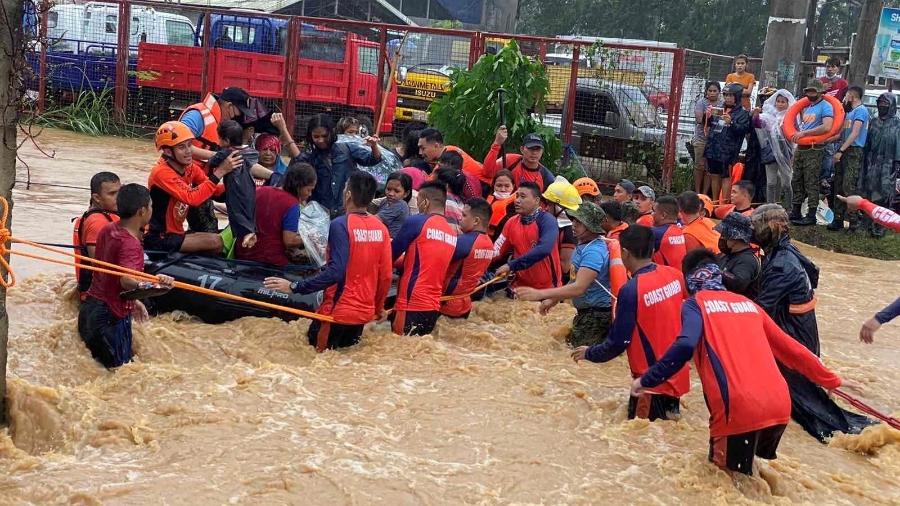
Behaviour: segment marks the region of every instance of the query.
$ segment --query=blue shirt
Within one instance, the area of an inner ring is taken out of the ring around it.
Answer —
[[[609,269],[609,251],[603,239],[597,239],[585,244],[580,244],[576,247],[572,259],[572,264],[576,270],[584,268],[591,269],[597,273],[595,281],[590,284],[586,292],[582,295],[573,299],[573,304],[577,309],[596,308],[611,308],[611,298],[608,292],[610,286]]]
[[[800,131],[806,131],[814,129],[823,124],[823,119],[829,117],[833,118],[834,114],[833,109],[830,103],[823,99],[818,102],[803,109],[800,120],[801,122]]]
[[[196,137],[201,137],[204,131],[205,127],[204,121],[201,112],[195,109],[193,109],[186,112],[179,121],[187,126]]]
[[[851,145],[855,147],[864,148],[867,139],[868,125],[870,116],[865,106],[860,105],[847,114],[843,131],[842,132],[842,140],[846,140],[851,133],[854,122],[858,121],[862,123],[861,129],[857,138]]]

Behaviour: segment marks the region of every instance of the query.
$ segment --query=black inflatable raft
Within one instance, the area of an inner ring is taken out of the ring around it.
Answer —
[[[293,265],[283,269],[255,262],[207,257],[190,254],[169,254],[148,252],[144,268],[147,273],[168,275],[178,281],[252,299],[308,311],[315,311],[321,302],[321,294],[298,295],[287,295],[266,289],[262,283],[266,277],[275,276],[293,280],[298,280],[316,273],[318,269],[308,265]],[[217,297],[176,289],[165,294],[145,300],[149,310],[158,313],[182,310],[208,323],[219,323],[249,316],[264,317],[276,317],[288,320],[298,319],[296,315]]]

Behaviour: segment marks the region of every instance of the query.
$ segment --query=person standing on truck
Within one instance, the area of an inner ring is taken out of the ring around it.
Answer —
[[[148,231],[144,239],[145,249],[172,252],[190,252],[217,255],[222,251],[223,241],[219,233],[201,232],[185,233],[184,222],[190,209],[201,205],[212,197],[224,193],[224,186],[220,183],[221,179],[243,163],[239,153],[232,152],[207,176],[206,172],[193,158],[193,135],[187,126],[177,121],[169,121],[160,126],[156,133],[155,142],[157,150],[161,152],[161,156],[151,170],[148,180],[148,185],[154,204]]]
[[[508,138],[508,131],[506,125],[501,125],[496,132],[494,141],[484,160],[484,174],[491,180],[498,171],[505,168],[511,171],[513,175],[514,184],[517,188],[525,181],[536,183],[542,193],[554,181],[555,177],[553,173],[540,162],[544,152],[545,146],[543,139],[536,133],[531,133],[525,136],[519,154],[506,154],[500,157],[500,149]]]
[[[752,73],[746,72],[749,61],[749,57],[744,54],[739,54],[734,61],[734,68],[735,72],[731,73],[726,76],[726,86],[733,84],[737,84],[741,85],[743,89],[739,98],[744,110],[747,111],[751,110],[750,97],[753,88],[756,83],[755,77]]]
[[[110,223],[114,223],[119,221],[116,198],[121,186],[120,178],[115,174],[110,172],[99,172],[92,177],[90,181],[91,198],[89,209],[79,218],[74,219],[73,236],[73,243],[77,254],[86,257],[94,258],[97,238],[101,229]],[[75,259],[75,270],[77,285],[81,300],[85,300],[86,292],[90,288],[93,272],[86,269],[80,269],[81,260]]]
[[[418,144],[419,155],[435,168],[440,164],[442,156],[449,152],[454,152],[460,155],[462,162],[459,168],[466,177],[468,189],[467,194],[481,197],[489,193],[493,175],[486,177],[482,165],[460,148],[452,145],[445,145],[442,133],[438,130],[433,128],[426,128],[419,133]]]
[[[306,134],[307,150],[293,159],[291,163],[300,162],[308,163],[316,169],[317,177],[317,184],[311,199],[329,210],[333,218],[343,213],[343,201],[341,193],[350,175],[358,170],[357,165],[369,167],[378,164],[382,160],[378,137],[368,136],[364,141],[369,149],[355,143],[338,143],[336,129],[333,119],[328,114],[316,114],[308,121]]]

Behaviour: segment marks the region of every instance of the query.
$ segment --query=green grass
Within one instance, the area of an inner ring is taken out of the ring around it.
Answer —
[[[113,88],[105,88],[99,93],[90,89],[81,91],[72,103],[52,107],[36,118],[38,124],[48,127],[65,129],[93,136],[115,135],[128,137],[136,135],[134,131],[117,124],[112,115]]]
[[[900,234],[888,231],[883,239],[874,239],[864,232],[858,231],[853,233],[828,231],[824,226],[800,227],[792,226],[790,233],[792,239],[826,250],[841,253],[883,260],[900,260]]]

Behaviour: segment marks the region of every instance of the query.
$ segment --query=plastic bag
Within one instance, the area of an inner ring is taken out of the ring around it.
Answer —
[[[388,175],[402,168],[402,163],[397,155],[382,145],[379,145],[382,158],[381,162],[373,166],[368,167],[359,165],[359,169],[372,175],[381,187],[385,186]],[[363,139],[357,136],[343,134],[339,134],[337,142],[341,143],[356,144],[363,145]]]
[[[330,215],[327,209],[316,202],[311,201],[301,209],[298,226],[298,232],[302,240],[310,259],[320,267],[324,265],[326,261],[326,252],[330,222]]]

